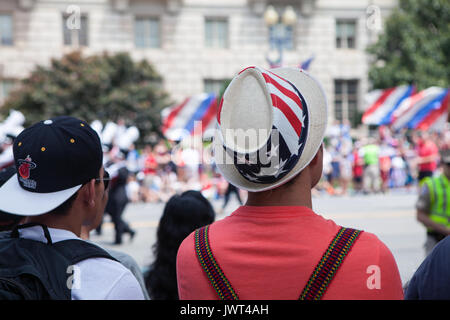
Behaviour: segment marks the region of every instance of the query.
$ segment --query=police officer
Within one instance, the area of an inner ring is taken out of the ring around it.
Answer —
[[[422,223],[427,229],[427,239],[425,245],[426,256],[429,254],[437,243],[448,235],[450,235],[450,155],[450,149],[440,151],[442,170],[442,174],[436,177],[427,177],[421,181],[421,188],[419,197],[416,204],[417,216],[418,221]]]

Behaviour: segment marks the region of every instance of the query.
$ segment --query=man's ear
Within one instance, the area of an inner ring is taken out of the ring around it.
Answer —
[[[319,160],[320,158],[320,153],[323,152],[323,142],[313,158],[310,163],[313,166],[315,166]]]
[[[95,205],[95,179],[91,179],[90,181],[83,186],[80,190],[80,194],[82,198],[84,203],[88,206],[94,207]]]

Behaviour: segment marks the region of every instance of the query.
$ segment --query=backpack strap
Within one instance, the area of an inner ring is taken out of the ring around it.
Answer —
[[[41,226],[43,230],[45,238],[46,238],[47,242],[47,244],[52,245],[53,243],[47,226],[43,224],[37,223],[31,222],[33,223],[28,223],[16,225],[12,230],[10,234],[11,237],[14,238],[19,238],[19,229],[23,229],[32,227],[37,226]]]
[[[93,258],[105,258],[117,261],[102,248],[94,244],[78,239],[72,239],[55,242],[52,241],[48,229],[45,225],[41,225],[44,231],[44,234],[47,239],[47,243],[35,240],[23,238],[19,238],[19,229],[30,227],[37,224],[28,224],[15,229],[2,237],[0,241],[0,276],[3,277],[3,283],[7,279],[11,279],[29,292],[32,299],[44,299],[67,300],[71,300],[71,289],[68,284],[70,275],[68,268],[86,259]]]
[[[71,264],[75,264],[86,259],[93,258],[105,258],[118,261],[114,258],[102,248],[92,243],[78,239],[73,239],[65,240],[54,243],[52,240],[47,226],[42,224],[36,223],[26,223],[28,224],[19,225],[14,228],[10,234],[12,238],[19,238],[19,229],[23,229],[35,226],[42,226],[44,234],[47,240],[47,244],[51,247],[55,249],[68,260],[69,260]]]
[[[221,300],[237,300],[239,299],[237,294],[232,287],[230,283],[214,257],[212,253],[209,241],[209,225],[196,230],[194,235],[195,239],[195,248],[199,261],[212,285]]]
[[[317,265],[309,279],[298,300],[320,300],[332,281],[342,263],[362,231],[349,228],[342,227],[331,242],[328,248]]]
[[[69,239],[53,243],[51,247],[57,251],[62,255],[68,260],[70,261],[71,265],[76,264],[84,260],[92,258],[106,258],[111,260],[118,261],[118,260],[114,258],[106,251],[97,245],[83,240],[75,239]]]

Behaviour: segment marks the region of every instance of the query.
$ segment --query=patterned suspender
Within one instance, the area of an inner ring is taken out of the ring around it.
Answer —
[[[299,298],[301,300],[320,300],[327,289],[331,281],[336,274],[340,266],[352,247],[358,237],[362,231],[349,228],[341,227],[317,265],[301,294]]]
[[[203,268],[213,287],[221,300],[239,300],[238,296],[225,276],[222,270],[217,262],[214,257],[210,248],[209,241],[209,226],[205,226],[195,231],[195,247],[197,254],[199,260]]]
[[[351,249],[353,245],[362,231],[349,228],[341,227],[336,235],[323,255],[309,279],[299,298],[301,300],[320,300],[334,277],[343,261]],[[195,247],[198,258],[207,276],[216,292],[221,300],[239,300],[238,296],[223,272],[213,255],[209,243],[209,226],[205,226],[195,231]]]

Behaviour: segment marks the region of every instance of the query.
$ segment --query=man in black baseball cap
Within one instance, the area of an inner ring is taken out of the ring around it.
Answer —
[[[69,116],[62,116],[36,123],[19,134],[14,142],[13,149],[16,172],[0,189],[0,211],[26,217],[26,224],[18,227],[15,232],[19,237],[51,244],[66,240],[80,240],[82,225],[95,225],[100,222],[108,199],[108,188],[109,177],[102,164],[103,156],[100,140],[97,133],[84,121]],[[98,257],[91,257],[77,262],[72,270],[77,272],[74,278],[79,280],[71,290],[71,299],[143,299],[142,291],[136,279],[131,272],[107,254],[102,254]]]
[[[92,179],[99,178],[99,172],[102,165],[102,153],[100,140],[97,134],[87,123],[71,117],[60,117],[39,122],[25,130],[17,137],[13,146],[14,159],[17,172],[0,190],[0,210],[20,215],[33,216],[42,214],[53,210],[77,192],[81,187]]]

